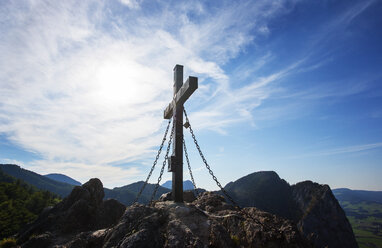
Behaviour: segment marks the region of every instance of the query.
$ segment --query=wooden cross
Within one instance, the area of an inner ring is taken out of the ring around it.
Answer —
[[[174,84],[173,89],[174,95],[173,99],[164,112],[164,119],[169,119],[173,116],[174,130],[175,140],[173,144],[173,151],[172,155],[169,159],[168,164],[168,171],[172,173],[172,197],[175,202],[183,202],[183,108],[184,110],[183,104],[192,94],[198,87],[198,78],[190,76],[187,81],[183,84],[183,65],[176,65],[174,69]]]

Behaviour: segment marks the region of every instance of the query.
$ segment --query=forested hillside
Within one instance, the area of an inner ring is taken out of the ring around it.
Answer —
[[[1,170],[8,175],[17,178],[26,182],[41,190],[47,190],[63,197],[67,196],[72,190],[74,186],[66,183],[56,181],[36,173],[22,168],[20,166],[12,164],[0,164],[0,170]]]
[[[5,174],[0,170],[0,240],[14,234],[22,228],[26,224],[35,220],[45,207],[53,205],[60,201],[60,198],[48,191],[41,191],[27,184],[20,180],[17,180]]]
[[[70,194],[75,185],[72,185],[51,179],[47,177],[31,171],[24,169],[17,165],[7,164],[0,164],[0,171],[2,171],[4,175],[14,177],[24,181],[29,184],[41,190],[47,190],[56,194],[60,195],[61,197],[65,197]],[[144,183],[143,180],[139,182],[133,183],[122,187],[118,187],[111,189],[104,188],[105,195],[105,199],[115,199],[126,205],[132,204],[137,195]],[[148,203],[155,188],[155,184],[148,183],[146,186],[139,199],[138,202],[143,203]],[[158,199],[162,194],[170,191],[170,190],[159,185],[156,195],[154,199]]]

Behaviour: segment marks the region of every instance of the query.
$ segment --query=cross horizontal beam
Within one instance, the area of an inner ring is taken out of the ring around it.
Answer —
[[[165,110],[164,113],[164,119],[170,119],[173,115],[173,111],[176,105],[180,104],[183,105],[184,103],[192,94],[198,87],[198,79],[199,78],[190,76],[187,80],[178,91],[174,97],[174,98]]]

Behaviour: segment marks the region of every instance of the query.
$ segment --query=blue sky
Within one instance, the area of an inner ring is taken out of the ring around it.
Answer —
[[[145,1],[131,0],[87,1],[0,1],[0,98],[0,163],[15,163],[41,174],[52,173],[63,173],[85,183],[91,177],[99,177],[107,187],[122,186],[145,178],[152,164],[166,125],[162,114],[172,97],[172,70],[176,63],[184,65],[185,74],[199,77],[199,88],[185,104],[198,139],[208,161],[223,185],[255,171],[274,170],[291,184],[304,180],[312,180],[335,188],[344,187],[355,189],[382,190],[382,48],[382,2],[377,0],[295,1]],[[185,135],[197,186],[209,189],[217,189],[195,150],[186,129]],[[150,182],[156,182],[162,159]],[[163,182],[172,176],[165,172]]]

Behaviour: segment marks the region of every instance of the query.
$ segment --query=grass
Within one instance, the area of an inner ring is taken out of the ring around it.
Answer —
[[[365,202],[360,202],[354,203],[344,201],[340,203],[345,212],[350,223],[353,229],[355,236],[360,248],[382,248],[382,204],[377,203]]]

